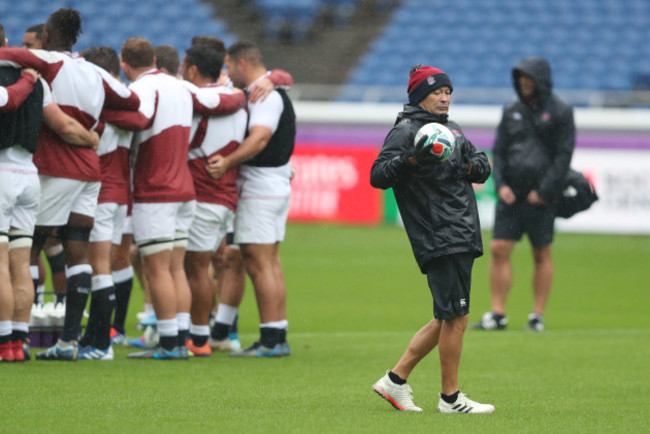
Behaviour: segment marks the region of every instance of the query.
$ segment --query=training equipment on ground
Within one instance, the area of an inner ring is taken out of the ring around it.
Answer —
[[[429,138],[425,144],[425,148],[429,146],[431,154],[437,157],[441,163],[442,162],[446,161],[454,151],[456,144],[456,137],[445,125],[433,122],[424,125],[417,131],[414,141],[414,146],[418,143],[422,136],[426,135]]]
[[[413,393],[410,385],[406,384],[399,385],[392,382],[389,377],[388,372],[371,387],[376,393],[387,401],[396,409],[402,411],[411,411],[422,412],[421,408],[414,405],[413,400]]]

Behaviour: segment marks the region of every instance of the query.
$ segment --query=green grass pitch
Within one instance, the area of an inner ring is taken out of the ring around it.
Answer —
[[[522,331],[532,304],[531,276],[532,259],[527,241],[518,244],[514,253],[514,284],[508,303],[509,329],[502,332],[466,331],[460,375],[461,390],[476,400],[496,405],[493,415],[442,415],[434,412],[440,385],[437,349],[410,376],[416,403],[426,411],[419,414],[397,412],[372,392],[371,385],[395,364],[414,332],[432,317],[432,305],[425,277],[419,274],[403,229],[395,227],[356,227],[290,224],[281,252],[287,284],[291,358],[255,360],[229,358],[227,354],[215,354],[212,358],[173,362],[126,359],[127,348],[116,348],[115,362],[32,362],[0,365],[0,432],[24,433],[133,432],[333,433],[338,432],[451,432],[540,433],[551,432],[636,433],[650,430],[650,332],[649,237],[558,234],[554,246],[555,280],[546,316],[547,332],[539,334]],[[476,261],[473,276],[470,323],[476,322],[489,307],[488,254]],[[256,339],[258,319],[252,291],[249,286],[241,311],[240,333],[244,346]],[[141,291],[134,288],[128,334],[135,337],[134,319],[142,304]],[[490,234],[486,233],[483,242],[488,246]]]

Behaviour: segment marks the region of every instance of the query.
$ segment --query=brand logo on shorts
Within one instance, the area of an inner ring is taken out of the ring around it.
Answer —
[[[460,306],[462,307],[466,307],[467,305],[467,303],[465,299],[463,298],[464,299],[460,299]]]

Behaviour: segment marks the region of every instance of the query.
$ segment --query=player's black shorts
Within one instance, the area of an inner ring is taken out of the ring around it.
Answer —
[[[433,311],[435,319],[451,319],[469,314],[471,279],[471,275],[474,259],[474,255],[470,253],[457,254],[438,257],[428,262],[425,266],[428,283],[434,302]]]
[[[493,233],[493,239],[512,240],[517,241],[521,239],[524,233],[528,234],[529,241],[533,247],[542,247],[552,243],[554,234],[554,223],[556,211],[556,204],[551,204],[547,206],[534,206],[524,201],[518,201],[511,205],[507,205],[502,201],[498,201],[496,211]]]

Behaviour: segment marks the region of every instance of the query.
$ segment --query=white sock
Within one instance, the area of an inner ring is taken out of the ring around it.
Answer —
[[[191,335],[200,336],[209,336],[210,332],[210,328],[209,325],[200,325],[190,324],[189,331]]]
[[[179,328],[177,318],[172,319],[164,320],[157,319],[157,324],[158,332],[161,337],[177,336]]]
[[[12,331],[12,323],[9,319],[8,321],[0,321],[0,337],[6,337],[11,335]]]
[[[176,314],[176,317],[178,325],[178,330],[188,330],[190,326],[190,313],[182,312]]]
[[[215,321],[219,323],[231,325],[233,324],[238,313],[238,308],[220,303],[219,303],[216,316]]]

